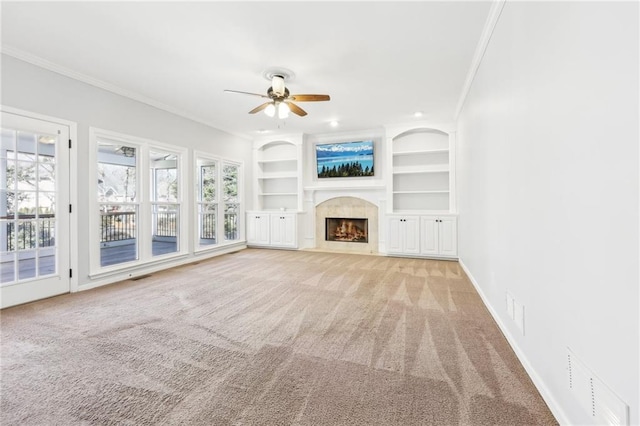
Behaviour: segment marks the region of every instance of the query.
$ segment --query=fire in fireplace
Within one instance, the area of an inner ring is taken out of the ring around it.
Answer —
[[[368,243],[368,219],[354,218],[326,218],[325,223],[325,239],[328,241],[353,242]]]

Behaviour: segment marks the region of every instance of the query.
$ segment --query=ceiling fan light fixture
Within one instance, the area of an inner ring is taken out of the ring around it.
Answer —
[[[289,115],[290,109],[287,103],[282,102],[278,104],[278,118],[283,119],[287,118]]]
[[[329,101],[331,96],[324,94],[291,94],[289,90],[285,85],[285,81],[290,82],[294,75],[292,71],[281,68],[273,68],[265,71],[262,75],[272,83],[268,89],[266,95],[262,94],[225,89],[225,92],[255,96],[268,100],[249,111],[249,114],[255,114],[262,111],[269,117],[276,117],[280,119],[289,118],[290,112],[302,118],[307,115],[306,111],[297,105],[298,102],[314,102]]]
[[[264,111],[266,115],[270,117],[274,117],[276,112],[276,107],[274,103],[271,103],[266,107]]]

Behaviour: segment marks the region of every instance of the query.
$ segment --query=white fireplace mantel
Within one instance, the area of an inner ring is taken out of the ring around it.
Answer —
[[[343,185],[337,186],[307,186],[303,188],[306,191],[312,192],[321,191],[364,191],[368,190],[373,191],[385,190],[387,185],[381,184],[376,185],[355,185],[347,186]]]

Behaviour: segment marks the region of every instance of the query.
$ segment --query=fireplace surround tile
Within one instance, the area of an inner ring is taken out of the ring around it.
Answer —
[[[360,198],[348,196],[332,198],[317,205],[315,209],[315,240],[317,249],[341,251],[355,253],[365,253],[372,254],[378,252],[378,207],[370,202]],[[357,242],[325,241],[325,220],[329,217],[341,217],[364,218],[368,218],[368,243]]]

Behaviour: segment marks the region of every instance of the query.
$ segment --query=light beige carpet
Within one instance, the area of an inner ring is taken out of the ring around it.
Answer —
[[[557,424],[457,262],[311,252],[251,249],[154,274],[145,278],[7,309],[1,312],[1,423],[5,425],[289,425],[528,425]]]

